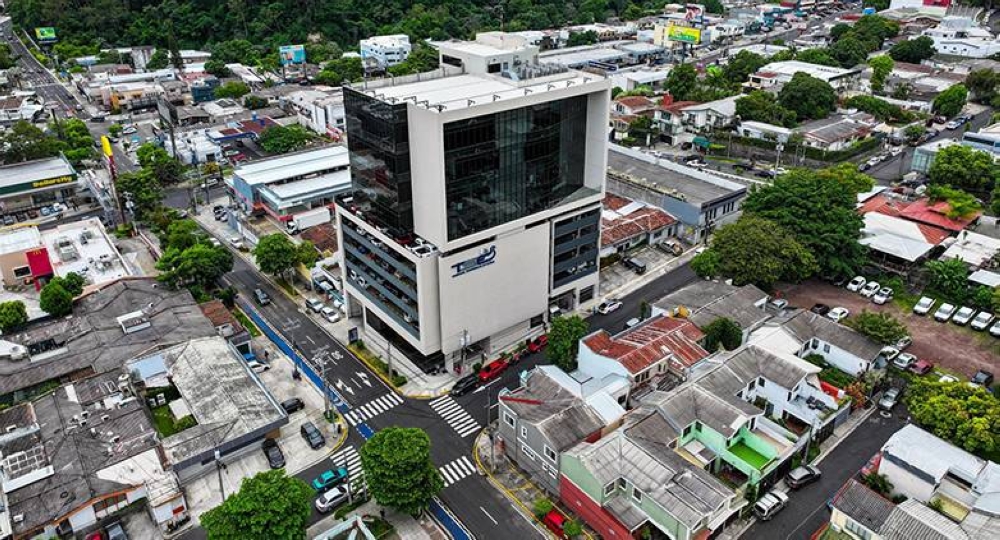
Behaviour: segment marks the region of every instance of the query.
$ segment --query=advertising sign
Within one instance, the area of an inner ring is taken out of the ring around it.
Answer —
[[[279,46],[279,58],[281,65],[300,64],[304,64],[306,60],[305,50],[303,45]]]
[[[39,42],[48,43],[53,42],[57,40],[56,33],[56,29],[53,27],[39,27],[35,28],[35,37]]]
[[[701,39],[701,30],[696,28],[678,26],[674,25],[670,25],[668,28],[668,40],[694,44],[700,43]]]
[[[101,144],[103,152],[106,157],[110,157],[113,156],[113,153],[110,140],[107,136],[101,136]]]

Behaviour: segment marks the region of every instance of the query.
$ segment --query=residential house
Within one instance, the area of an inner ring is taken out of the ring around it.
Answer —
[[[739,124],[736,130],[738,134],[742,137],[750,138],[781,143],[787,143],[794,132],[791,129],[767,123],[754,121],[744,121]]]
[[[629,128],[631,123],[641,116],[647,116],[652,118],[657,105],[656,100],[641,96],[620,96],[612,101],[611,108],[611,112],[612,124],[616,132],[616,138],[621,139],[628,136]]]
[[[727,129],[733,124],[736,117],[736,100],[742,97],[737,95],[718,100],[685,107],[680,110],[684,116],[684,122],[689,132],[704,133],[717,129]]]
[[[580,340],[577,358],[579,371],[595,378],[602,378],[611,375],[628,380],[633,392],[648,384],[654,388],[670,371],[675,376],[686,377],[691,369],[709,356],[709,352],[704,349],[700,343],[705,334],[688,320],[660,314],[613,336],[605,330],[599,330]]]
[[[734,221],[741,213],[741,204],[747,193],[747,187],[714,174],[616,145],[608,145],[607,191],[660,208],[679,221],[676,231],[678,238],[690,243],[700,242],[719,226]]]
[[[947,201],[932,201],[926,197],[915,201],[900,212],[900,217],[915,222],[940,228],[949,231],[952,235],[957,234],[973,225],[982,215],[982,211],[977,211],[965,216],[951,218],[947,215],[951,208]]]
[[[847,69],[808,63],[795,60],[787,61],[773,62],[763,66],[757,73],[751,75],[748,82],[744,84],[745,88],[751,90],[774,90],[792,80],[795,74],[803,73],[826,82],[839,92],[851,88],[858,78],[862,70],[858,68]]]
[[[935,227],[926,226],[901,218],[874,211],[864,214],[864,224],[859,242],[869,249],[869,261],[875,266],[885,271],[898,274],[908,275],[911,270],[921,265],[930,258],[933,250],[948,237],[947,232]]]
[[[581,441],[593,442],[620,425],[626,411],[606,390],[585,393],[586,381],[580,382],[553,366],[538,366],[522,378],[521,386],[512,391],[502,390],[498,396],[499,416],[499,436],[504,442],[505,454],[532,477],[535,482],[552,494],[559,494],[560,455]]]
[[[854,113],[844,115],[836,114],[824,119],[808,122],[795,129],[795,133],[801,134],[806,146],[826,151],[837,151],[849,149],[852,145],[868,138],[873,132],[878,123],[872,115],[865,113]]]
[[[1000,40],[986,28],[981,27],[973,18],[966,16],[945,16],[937,27],[923,31],[923,35],[931,38],[934,42],[934,47],[938,53],[942,54],[972,58],[986,58],[1000,52]]]
[[[45,109],[40,98],[34,95],[9,95],[11,96],[0,97],[0,124],[7,125],[22,121],[33,122],[36,116]]]
[[[669,74],[669,70],[631,69],[626,71],[621,70],[610,73],[613,87],[617,87],[627,91],[633,90],[641,86],[650,88],[655,91],[661,90],[663,83]]]
[[[786,320],[760,328],[750,336],[749,342],[779,353],[794,355],[803,358],[809,355],[820,355],[826,363],[856,377],[871,369],[882,348],[880,344],[846,326],[810,311],[800,310]]]
[[[404,34],[395,34],[397,35],[376,36],[367,39],[361,40],[359,46],[363,64],[373,64],[374,70],[383,71],[390,67],[401,63],[407,59],[412,49],[408,35]]]
[[[727,318],[733,321],[742,329],[744,342],[751,333],[772,318],[773,314],[765,310],[769,296],[754,285],[735,286],[720,281],[698,280],[671,293],[654,302],[652,308],[653,316],[662,313],[686,318],[698,327],[702,328],[720,318]]]
[[[952,259],[959,259],[966,263],[973,272],[982,269],[994,269],[1000,267],[1000,239],[965,230],[958,235],[941,256],[941,260]]]
[[[636,202],[607,192],[602,202],[603,210],[601,216],[601,258],[616,253],[621,254],[638,245],[654,245],[662,242],[673,236],[677,220],[660,209],[642,202]]]
[[[680,101],[674,102],[668,95],[663,98],[659,107],[654,111],[653,124],[660,134],[660,140],[668,144],[675,145],[685,142],[689,142],[693,139],[693,135],[688,133],[685,129],[683,109],[690,106],[699,105],[698,101]]]
[[[220,299],[216,299],[199,304],[201,311],[216,329],[217,334],[232,343],[239,353],[245,357],[253,357],[251,335],[236,318]]]

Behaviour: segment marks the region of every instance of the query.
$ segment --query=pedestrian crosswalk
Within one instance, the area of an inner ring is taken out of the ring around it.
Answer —
[[[430,407],[447,422],[451,427],[457,431],[460,437],[465,437],[474,433],[478,432],[481,428],[477,421],[456,402],[449,396],[445,396],[429,402]]]
[[[336,452],[330,456],[333,467],[346,467],[348,471],[348,475],[353,487],[362,487],[366,484],[360,456],[356,449],[352,446],[348,446]]]
[[[447,487],[455,483],[476,472],[476,468],[468,457],[464,456],[448,463],[438,469],[444,482],[444,487]]]
[[[351,410],[344,415],[348,422],[353,426],[370,419],[390,409],[403,403],[403,398],[397,394],[390,392],[379,397]]]

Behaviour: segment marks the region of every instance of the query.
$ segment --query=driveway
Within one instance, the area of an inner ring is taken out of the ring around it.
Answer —
[[[918,316],[894,303],[879,306],[860,295],[821,281],[812,280],[788,287],[782,291],[792,305],[808,309],[816,303],[847,307],[853,317],[865,309],[875,312],[888,312],[907,326],[914,341],[908,351],[941,367],[967,377],[981,368],[996,373],[1000,356],[1000,339],[994,338],[985,332],[976,332],[967,327],[959,327],[950,323],[938,323],[929,316]]]

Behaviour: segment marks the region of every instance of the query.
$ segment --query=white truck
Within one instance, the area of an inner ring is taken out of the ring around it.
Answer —
[[[296,234],[308,228],[325,223],[331,222],[331,214],[329,208],[325,207],[321,207],[294,215],[291,220],[286,222],[286,227],[289,234]]]

